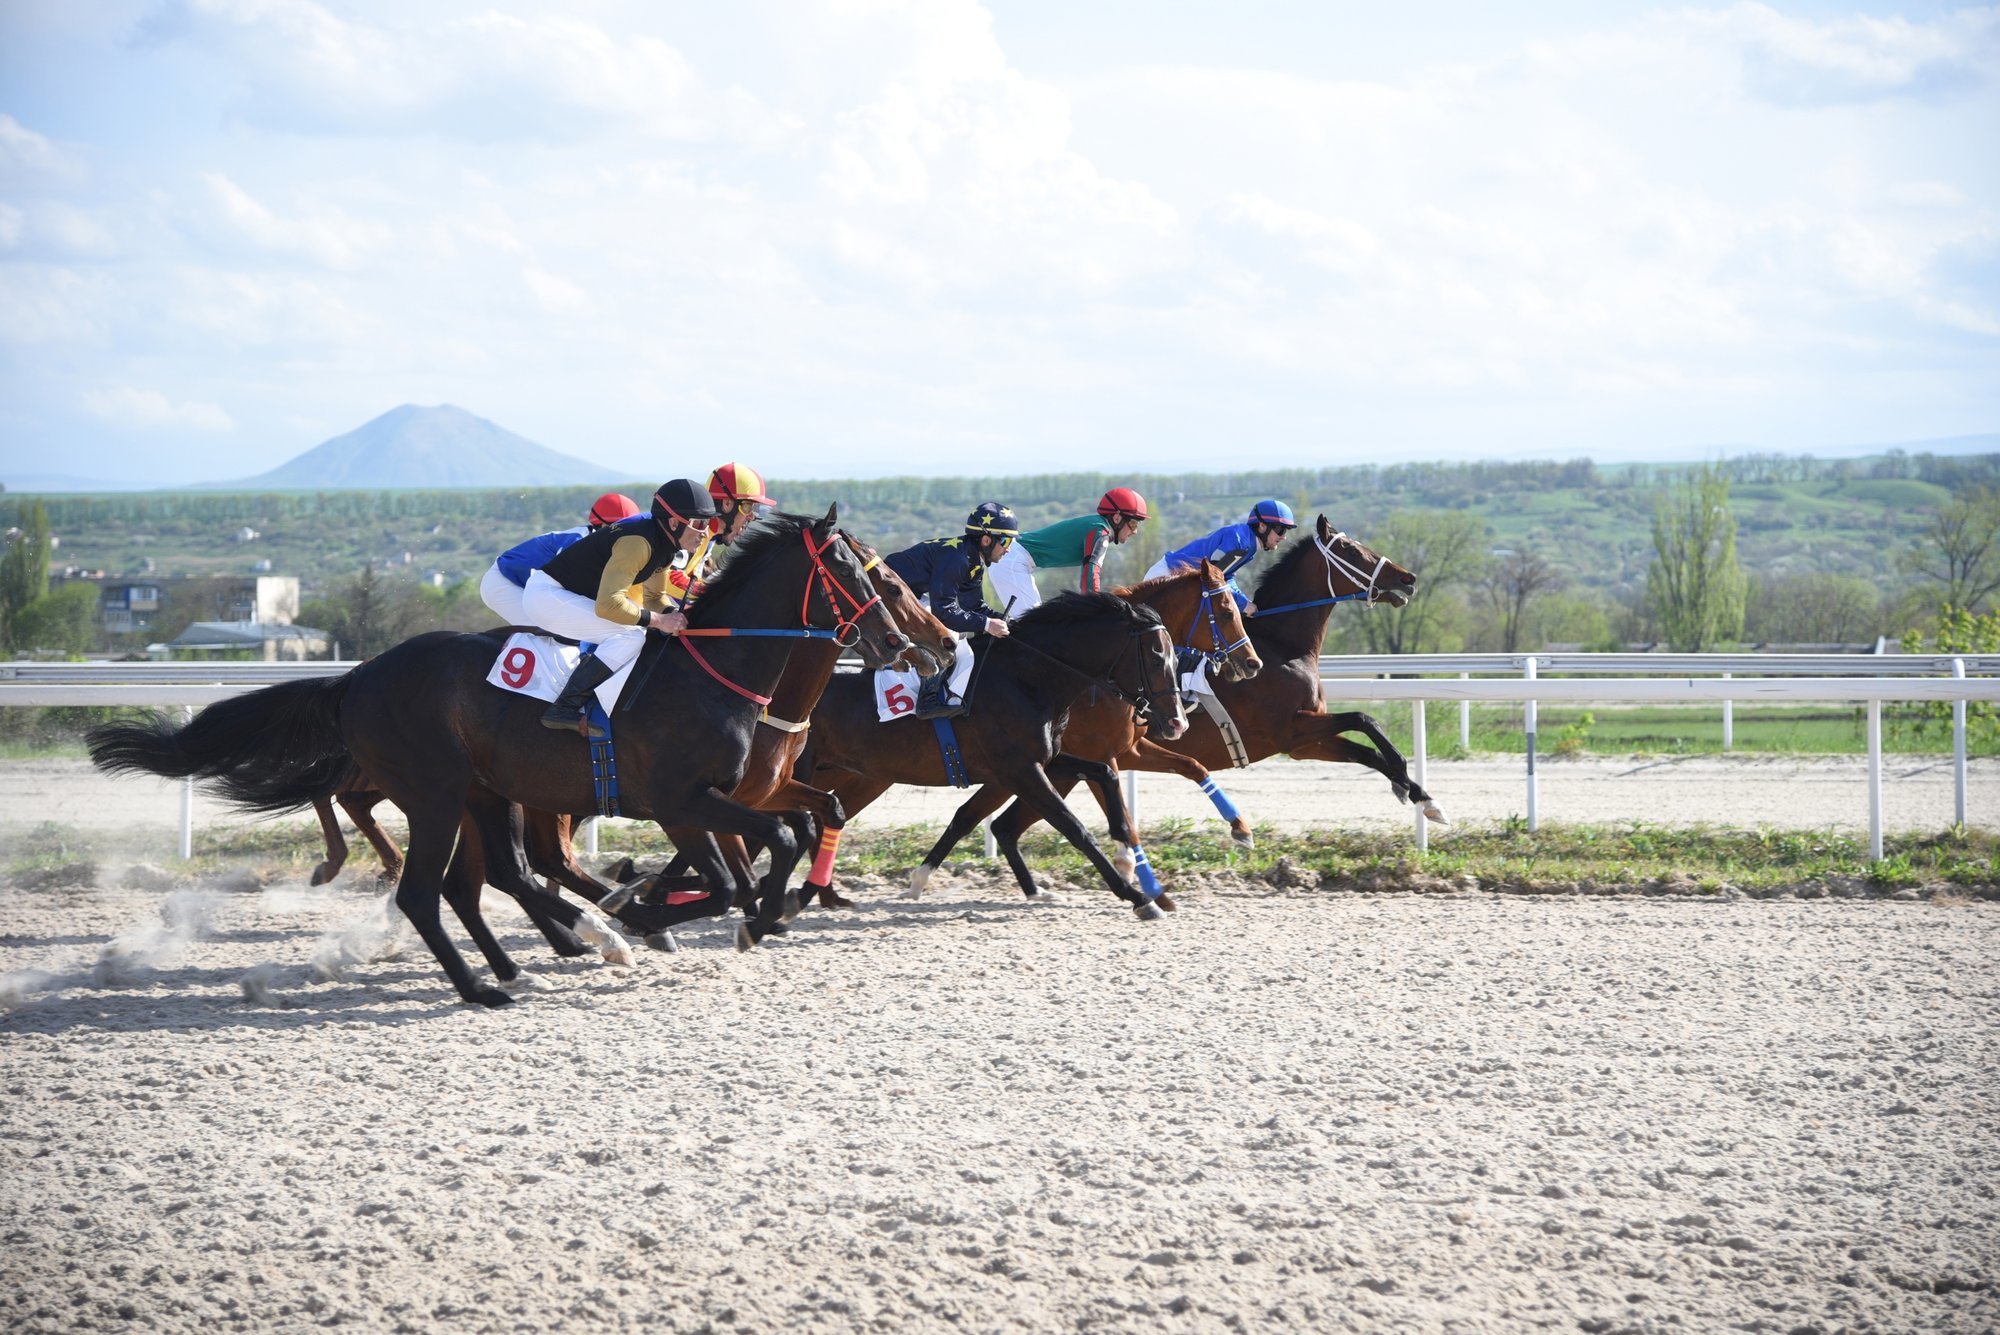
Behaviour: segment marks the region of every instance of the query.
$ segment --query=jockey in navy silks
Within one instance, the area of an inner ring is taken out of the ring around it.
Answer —
[[[596,647],[580,659],[562,693],[541,719],[545,726],[560,730],[584,731],[589,700],[595,689],[636,658],[648,632],[676,635],[687,626],[681,607],[691,595],[709,547],[723,522],[708,490],[688,478],[665,482],[652,497],[651,511],[610,525],[567,546],[530,575],[522,603],[531,625]]]
[[[483,602],[508,625],[533,625],[523,606],[523,594],[530,574],[568,546],[600,528],[641,513],[635,502],[620,493],[606,493],[593,502],[585,525],[541,534],[506,550],[481,578],[479,592]]]
[[[885,563],[925,601],[934,616],[961,639],[979,633],[1003,638],[1010,632],[1006,616],[985,602],[984,578],[991,566],[1010,548],[1018,531],[1018,521],[1010,509],[995,502],[984,502],[969,514],[962,537],[929,540],[883,558]],[[962,651],[951,672],[942,672],[919,682],[917,717],[928,717],[935,711],[956,709],[958,702],[952,695],[968,678],[972,658]]]
[[[1235,576],[1257,553],[1275,550],[1297,523],[1290,506],[1274,498],[1256,502],[1245,521],[1225,526],[1164,555],[1145,573],[1148,580],[1197,566],[1205,558],[1222,568],[1232,597],[1245,615],[1254,614],[1255,607],[1235,584]]]

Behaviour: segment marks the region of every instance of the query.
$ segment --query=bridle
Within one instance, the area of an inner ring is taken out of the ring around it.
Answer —
[[[1197,615],[1189,620],[1186,642],[1177,649],[1203,654],[1212,667],[1219,668],[1228,657],[1239,648],[1250,643],[1250,637],[1247,631],[1236,640],[1225,645],[1216,604],[1216,599],[1230,595],[1227,584],[1215,588],[1203,587],[1199,592]],[[1196,649],[1193,642],[1197,625],[1204,616],[1207,622],[1211,647],[1205,650]]]
[[[1330,540],[1322,539],[1316,530],[1311,537],[1326,561],[1327,597],[1283,605],[1272,608],[1259,608],[1250,616],[1260,618],[1304,609],[1354,601],[1373,602],[1382,571],[1390,564],[1386,557],[1377,556],[1374,567],[1366,571],[1359,565],[1346,559],[1333,549],[1333,544],[1344,542],[1359,546],[1343,532],[1335,532]],[[1336,569],[1358,587],[1354,591],[1343,594],[1334,594],[1334,574]]]

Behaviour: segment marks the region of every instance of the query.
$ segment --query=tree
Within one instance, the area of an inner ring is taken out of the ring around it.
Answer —
[[[17,650],[44,650],[70,655],[81,654],[97,646],[98,591],[92,583],[67,583],[35,600],[17,612],[13,620],[13,643]]]
[[[1810,644],[1851,643],[1875,639],[1883,622],[1880,594],[1874,584],[1860,577],[1816,572],[1752,578],[1743,634],[1750,642],[1764,644]]]
[[[1447,591],[1476,581],[1485,566],[1486,529],[1482,522],[1469,513],[1444,511],[1409,511],[1392,514],[1368,544],[1379,554],[1410,571],[1417,579],[1409,602],[1399,609],[1380,603],[1357,621],[1368,652],[1398,654],[1422,652],[1438,636],[1446,609],[1458,606],[1456,600],[1442,597]]]
[[[1970,488],[1956,495],[1933,513],[1903,560],[1904,569],[1926,583],[1933,590],[1938,604],[1973,612],[2000,587],[2000,489],[1989,485]]]
[[[1669,490],[1656,498],[1652,528],[1654,559],[1647,572],[1648,597],[1669,647],[1679,652],[1699,652],[1738,638],[1743,627],[1746,581],[1737,564],[1735,549],[1736,523],[1728,508],[1729,486],[1727,475],[1719,466],[1688,470]]]
[[[1539,595],[1560,590],[1567,583],[1563,574],[1539,553],[1518,549],[1505,552],[1488,564],[1479,582],[1480,592],[1498,622],[1502,652],[1513,653],[1521,647],[1522,634],[1530,601]]]
[[[372,566],[366,566],[355,576],[301,608],[300,622],[325,631],[339,643],[343,655],[354,658],[368,658],[422,631],[439,628],[434,619],[440,602],[412,583],[381,578]]]
[[[20,506],[20,527],[7,530],[4,554],[0,554],[0,640],[11,646],[20,643],[15,634],[16,621],[23,611],[48,593],[48,572],[51,547],[49,518],[45,504],[39,500]]]

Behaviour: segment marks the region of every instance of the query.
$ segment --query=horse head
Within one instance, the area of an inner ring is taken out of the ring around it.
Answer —
[[[811,627],[824,608],[831,616],[833,629],[842,637],[838,642],[855,644],[865,665],[872,669],[888,666],[913,645],[891,617],[862,562],[837,526],[838,506],[836,502],[822,519],[808,521],[803,533],[805,548],[811,562],[800,618]]]
[[[1238,607],[1221,568],[1205,557],[1199,567],[1203,615],[1190,638],[1191,647],[1202,648],[1201,638],[1207,638],[1206,651],[1216,663],[1216,671],[1224,680],[1239,681],[1255,677],[1264,665],[1252,644]]]
[[[1171,742],[1186,733],[1189,724],[1183,708],[1173,641],[1156,610],[1139,603],[1126,603],[1132,624],[1129,643],[1136,652],[1122,654],[1112,668],[1112,682],[1129,697],[1145,701],[1141,716],[1151,736]],[[1126,671],[1128,661],[1133,669]]]
[[[910,642],[900,658],[921,677],[932,677],[942,670],[954,655],[956,642],[949,629],[936,619],[906,582],[869,547],[843,530],[844,542],[862,564],[891,619]]]
[[[1327,563],[1329,580],[1336,595],[1361,595],[1369,603],[1385,602],[1397,608],[1408,603],[1416,581],[1414,574],[1390,561],[1347,534],[1333,529],[1325,515],[1321,513],[1316,520],[1315,541]]]

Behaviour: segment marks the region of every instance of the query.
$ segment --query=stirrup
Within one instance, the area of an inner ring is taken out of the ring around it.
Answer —
[[[920,680],[914,717],[920,720],[955,716],[964,712],[963,701],[950,696],[947,690],[946,674],[942,673]]]

